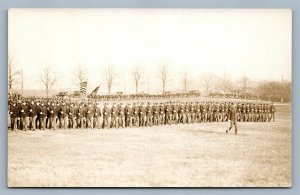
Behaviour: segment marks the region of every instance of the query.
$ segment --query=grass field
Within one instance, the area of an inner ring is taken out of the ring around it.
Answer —
[[[225,135],[225,130],[228,126],[228,122],[153,127],[101,130],[64,130],[26,131],[8,132],[8,185],[12,187],[42,186],[55,187],[67,186],[72,187],[91,187],[95,186],[102,187],[121,186],[144,187],[207,187],[211,186],[224,187],[271,187],[287,187],[291,185],[291,105],[277,105],[276,123],[238,123],[238,135],[234,135],[233,131]]]

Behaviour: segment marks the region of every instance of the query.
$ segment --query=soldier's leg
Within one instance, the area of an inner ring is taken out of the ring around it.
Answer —
[[[55,130],[56,128],[56,124],[55,126],[56,122],[56,118],[55,117],[51,117],[51,129]]]
[[[16,130],[17,128],[17,117],[15,117],[14,120],[14,124],[13,129]]]
[[[146,124],[147,119],[145,114],[144,119],[143,125],[145,128]]]
[[[96,119],[97,127],[99,130],[101,127],[101,117],[98,116]]]
[[[33,118],[33,128],[34,130],[37,129],[37,117],[35,115]]]
[[[125,117],[123,115],[121,118],[121,127],[124,128],[125,128]]]
[[[125,118],[125,127],[128,127],[129,125],[129,117],[127,115]]]
[[[114,118],[112,117],[111,119],[110,128],[112,128],[114,123]]]
[[[42,118],[41,125],[41,129],[45,130],[46,128],[46,117],[42,117],[41,120]]]
[[[13,132],[14,130],[14,118],[12,117],[11,116],[9,122],[10,120],[10,127]]]
[[[58,117],[58,123],[57,128],[60,129],[62,128],[63,124],[63,117],[59,116],[61,117]]]
[[[29,124],[29,117],[25,117],[25,128],[27,131]]]
[[[235,119],[234,123],[235,127],[235,136],[237,133],[237,129],[238,131],[237,126],[237,121]]]
[[[91,127],[91,126],[90,122],[91,124],[90,117],[87,117],[86,120],[86,125],[85,126],[87,129]]]
[[[129,118],[129,126],[131,129],[132,125],[133,117],[131,115]]]
[[[156,115],[154,115],[153,119],[154,123],[153,121],[154,125],[157,125],[157,119]]]
[[[92,130],[95,126],[94,125],[94,118],[95,117],[91,116],[91,128]]]
[[[65,116],[64,121],[64,129],[67,129],[68,128],[68,124],[69,120],[68,121],[68,116]]]
[[[105,118],[103,118],[102,127],[103,130],[105,127]]]
[[[32,128],[33,123],[32,118],[33,117],[28,117],[28,127],[30,131]]]
[[[139,127],[139,121],[140,123],[139,118],[137,115],[135,119],[136,119],[136,126]]]

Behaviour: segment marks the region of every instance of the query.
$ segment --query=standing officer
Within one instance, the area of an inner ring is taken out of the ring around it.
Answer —
[[[275,112],[276,112],[274,104],[272,102],[271,107],[271,117],[273,120],[274,123],[275,121]]]
[[[228,130],[226,130],[226,133],[228,133],[231,129],[233,126],[234,124],[235,130],[235,135],[237,135],[237,109],[235,104],[232,104],[232,105],[229,110],[228,117],[228,118],[230,122],[230,126]]]

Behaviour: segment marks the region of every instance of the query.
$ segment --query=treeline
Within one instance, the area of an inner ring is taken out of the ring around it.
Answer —
[[[262,100],[274,101],[279,102],[277,101],[286,102],[290,102],[292,97],[292,87],[291,82],[287,82],[283,83],[284,82],[277,82],[273,81],[271,82],[265,82],[261,84],[257,87],[257,92],[256,92]]]

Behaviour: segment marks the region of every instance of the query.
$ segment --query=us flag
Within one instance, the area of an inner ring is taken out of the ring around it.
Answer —
[[[82,94],[86,94],[87,86],[87,81],[83,82],[81,82],[80,85],[80,91]]]

